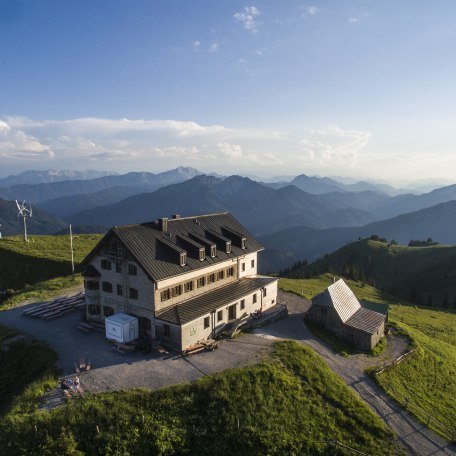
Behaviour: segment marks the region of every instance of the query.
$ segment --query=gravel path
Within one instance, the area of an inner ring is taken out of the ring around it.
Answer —
[[[364,374],[364,369],[369,366],[379,364],[379,358],[374,358],[363,355],[356,355],[345,358],[335,353],[308,330],[303,322],[303,316],[310,306],[308,301],[295,295],[279,291],[279,302],[288,302],[289,316],[286,320],[282,320],[254,332],[259,338],[272,337],[293,339],[306,344],[313,348],[344,381],[357,392],[360,396],[385,422],[396,434],[403,447],[412,455],[456,455],[456,449],[417,421],[384,392],[371,378]],[[397,344],[383,355],[380,362],[401,353],[406,347],[406,342],[398,340]]]

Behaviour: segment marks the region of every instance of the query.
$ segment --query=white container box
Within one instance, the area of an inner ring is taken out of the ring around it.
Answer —
[[[108,339],[116,341],[122,343],[127,343],[137,339],[139,334],[138,325],[138,318],[123,313],[119,313],[106,318],[105,321],[106,336]]]

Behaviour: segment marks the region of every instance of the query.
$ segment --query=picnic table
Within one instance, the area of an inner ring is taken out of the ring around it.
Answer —
[[[91,370],[91,362],[83,356],[82,355],[75,363],[74,361],[74,365],[76,373],[78,373],[87,372]]]

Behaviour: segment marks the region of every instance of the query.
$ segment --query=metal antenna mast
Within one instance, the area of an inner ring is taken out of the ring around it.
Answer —
[[[24,225],[24,242],[28,242],[27,230],[26,223],[26,218],[28,217],[32,218],[32,208],[30,203],[28,208],[27,208],[24,200],[22,204],[15,200],[18,210],[18,217],[22,216]]]

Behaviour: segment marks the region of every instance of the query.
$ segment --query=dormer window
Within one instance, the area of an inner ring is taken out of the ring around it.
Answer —
[[[231,253],[231,241],[227,241],[226,244],[226,253],[228,253],[226,254]]]
[[[242,249],[246,249],[246,239],[244,238],[242,238],[241,243],[241,247]]]
[[[180,254],[180,266],[185,266],[187,262],[187,256],[186,252],[184,252]]]
[[[200,261],[204,261],[205,259],[205,249],[203,248],[199,250],[199,259]]]
[[[211,257],[211,258],[215,258],[217,253],[217,250],[216,245],[212,245],[210,249]]]

